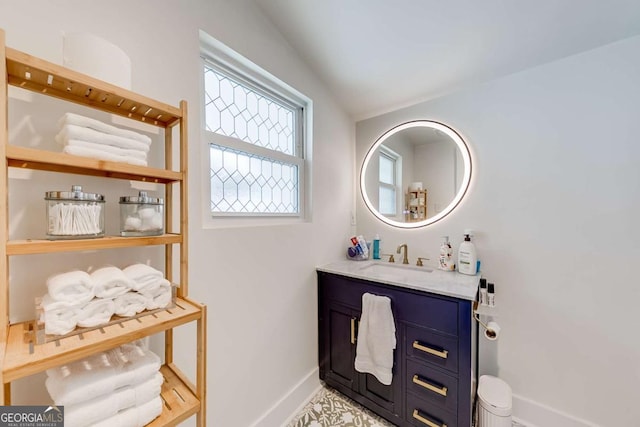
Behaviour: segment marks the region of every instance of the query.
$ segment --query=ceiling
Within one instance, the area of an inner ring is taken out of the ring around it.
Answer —
[[[448,93],[467,86],[493,79],[632,36],[640,34],[640,1],[636,0],[402,0],[254,0],[296,51],[316,72],[352,117],[360,120]]]

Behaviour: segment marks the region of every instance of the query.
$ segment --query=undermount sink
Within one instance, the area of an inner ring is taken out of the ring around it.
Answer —
[[[421,267],[401,264],[385,263],[375,262],[364,266],[359,270],[371,274],[378,274],[387,275],[391,274],[396,275],[418,275],[432,272],[433,270],[427,267]]]

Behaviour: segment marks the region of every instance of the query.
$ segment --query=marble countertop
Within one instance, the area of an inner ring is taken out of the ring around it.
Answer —
[[[317,270],[349,277],[357,278],[385,284],[468,300],[474,300],[478,289],[480,274],[472,276],[454,272],[444,271],[427,267],[420,267],[398,264],[391,264],[387,262],[370,260],[366,261],[358,261],[344,260],[317,267]]]

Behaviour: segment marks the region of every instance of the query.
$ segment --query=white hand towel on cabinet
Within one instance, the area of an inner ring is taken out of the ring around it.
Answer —
[[[63,301],[54,301],[48,293],[42,299],[40,306],[42,310],[42,315],[41,319],[45,325],[45,333],[55,335],[64,335],[74,330],[77,324],[77,315],[80,308],[80,304]]]
[[[83,427],[92,425],[107,418],[115,416],[118,412],[131,407],[142,405],[160,395],[163,378],[162,373],[156,372],[152,377],[140,384],[135,386],[127,386],[120,388],[109,394],[92,399],[88,401],[73,405],[66,405],[64,414],[66,427]]]
[[[48,278],[46,282],[49,294],[53,300],[81,304],[90,301],[94,296],[94,283],[89,274],[83,271],[72,271],[54,275]]]
[[[391,300],[387,297],[364,293],[362,297],[362,313],[359,325],[356,350],[355,368],[358,372],[371,373],[384,385],[390,385],[392,381],[393,352],[396,347],[396,330],[391,305]]]
[[[80,309],[77,315],[77,324],[81,327],[93,327],[105,324],[109,322],[115,311],[115,305],[112,299],[95,298]]]
[[[108,266],[97,269],[90,274],[94,284],[95,296],[101,298],[114,298],[124,294],[132,289],[134,283],[125,275],[121,269],[113,266]]]

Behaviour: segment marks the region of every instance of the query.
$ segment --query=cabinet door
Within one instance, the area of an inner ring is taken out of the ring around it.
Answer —
[[[333,386],[332,382],[342,385],[353,390],[357,390],[357,381],[358,377],[354,367],[357,331],[357,312],[349,307],[334,301],[323,301],[321,309],[321,317],[319,325],[320,331],[320,372],[321,378]]]
[[[359,393],[376,404],[394,414],[399,415],[401,405],[398,404],[398,398],[401,394],[401,383],[402,379],[398,373],[394,365],[394,373],[391,385],[384,385],[377,380],[376,377],[370,374],[364,374],[360,373],[359,384]],[[396,356],[393,360],[397,360]]]

